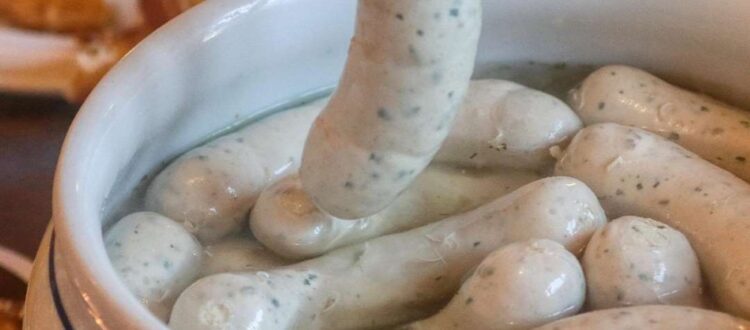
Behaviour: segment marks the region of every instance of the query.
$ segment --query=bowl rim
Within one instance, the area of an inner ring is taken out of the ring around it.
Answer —
[[[277,2],[266,0],[214,0],[204,2],[167,23],[146,38],[125,56],[99,83],[82,105],[71,125],[63,142],[55,172],[52,197],[52,220],[59,247],[58,252],[64,255],[64,265],[73,285],[78,291],[75,298],[82,301],[93,324],[106,328],[167,329],[166,324],[151,313],[132,295],[109,264],[104,245],[99,210],[92,210],[87,200],[91,198],[79,178],[85,178],[91,168],[92,156],[98,146],[98,140],[90,138],[104,134],[109,129],[115,114],[122,111],[115,105],[130,98],[122,91],[129,86],[137,86],[149,66],[149,53],[156,49],[176,53],[199,47],[208,35],[214,34],[249,11],[272,5]]]

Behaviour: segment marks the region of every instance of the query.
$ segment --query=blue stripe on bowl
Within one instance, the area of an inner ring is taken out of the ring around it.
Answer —
[[[68,330],[72,330],[74,329],[66,312],[60,295],[56,277],[54,256],[55,248],[55,233],[53,229],[50,240],[48,259],[48,270],[50,289],[54,306],[63,329]]]

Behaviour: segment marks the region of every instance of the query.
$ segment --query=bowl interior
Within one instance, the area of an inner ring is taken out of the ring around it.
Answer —
[[[342,68],[353,27],[355,0],[304,1],[300,0],[211,0],[199,6],[166,25],[136,48],[102,81],[84,105],[66,139],[56,178],[54,198],[54,221],[66,263],[94,316],[107,328],[158,328],[161,324],[134,300],[119,282],[106,257],[101,234],[109,210],[121,204],[166,161],[232,123],[303,95],[335,84]],[[739,105],[750,106],[750,44],[746,36],[750,34],[750,2],[737,0],[718,7],[714,2],[696,0],[633,2],[608,2],[593,0],[488,0],[484,2],[484,22],[476,70],[486,72],[499,64],[525,61],[597,64],[623,63],[638,66]]]

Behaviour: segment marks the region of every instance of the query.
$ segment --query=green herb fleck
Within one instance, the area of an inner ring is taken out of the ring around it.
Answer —
[[[431,77],[433,82],[436,83],[437,83],[441,82],[443,78],[443,74],[441,72],[437,71],[436,71],[434,72],[433,72]]]
[[[417,114],[421,111],[421,107],[418,106],[410,108],[407,114],[408,117],[413,116]]]
[[[491,267],[486,267],[488,268],[483,268],[479,270],[478,274],[480,278],[485,278],[490,276],[494,274],[495,273],[495,269]]]
[[[377,116],[381,119],[385,121],[389,121],[392,119],[386,108],[380,107],[377,111]]]
[[[411,169],[413,170],[402,170],[398,171],[396,180],[397,179],[401,179],[405,177],[409,176],[415,173],[415,170]]]

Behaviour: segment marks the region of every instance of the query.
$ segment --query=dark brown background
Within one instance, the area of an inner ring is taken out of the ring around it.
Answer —
[[[35,253],[51,215],[51,194],[54,171],[59,151],[65,134],[78,108],[58,98],[0,93],[0,245],[13,249],[33,259]],[[25,287],[23,283],[0,269],[0,298],[22,299],[25,293]]]

